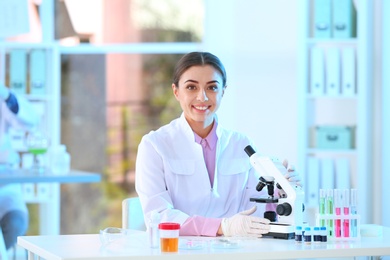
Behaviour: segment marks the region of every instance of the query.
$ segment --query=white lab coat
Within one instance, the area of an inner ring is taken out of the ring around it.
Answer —
[[[7,165],[19,163],[19,156],[12,148],[9,136],[9,130],[11,127],[17,129],[22,129],[26,130],[38,123],[38,117],[30,103],[22,97],[16,95],[20,109],[16,115],[11,111],[9,109],[3,99],[0,98],[0,166],[3,172]],[[20,184],[13,184],[1,185],[0,183],[0,219],[8,212],[12,210],[19,210],[27,212],[27,209],[24,201],[22,197],[21,186]]]
[[[211,186],[203,155],[202,148],[195,140],[194,134],[182,113],[180,118],[174,120],[156,131],[152,131],[143,137],[139,145],[136,163],[136,190],[140,198],[145,216],[146,223],[152,210],[158,210],[161,214],[162,221],[171,221],[183,224],[189,216],[199,216],[217,218],[228,217],[251,207],[255,204],[250,201],[250,197],[264,195],[257,192],[255,188],[259,180],[259,175],[251,166],[249,158],[243,149],[248,145],[255,147],[247,137],[239,133],[224,129],[218,123],[217,132],[218,139],[216,153],[216,165],[214,181],[214,187]],[[264,205],[259,203],[256,215],[263,217]]]

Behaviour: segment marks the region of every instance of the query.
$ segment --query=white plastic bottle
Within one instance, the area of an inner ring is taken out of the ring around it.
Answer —
[[[54,147],[53,147],[51,151],[50,158],[51,169],[52,173],[56,175],[67,174],[70,170],[70,155],[66,150],[66,146],[64,145],[59,145]]]
[[[160,213],[156,212],[158,211],[153,210],[151,213],[151,216],[150,216],[148,229],[150,246],[152,248],[158,248],[160,244],[160,241],[159,230],[158,226],[160,222]]]

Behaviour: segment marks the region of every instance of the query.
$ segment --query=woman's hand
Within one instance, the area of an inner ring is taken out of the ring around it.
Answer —
[[[295,171],[295,167],[293,165],[289,165],[287,160],[286,158],[283,162],[284,167],[287,169],[287,172],[284,177],[290,182],[293,183],[298,186],[302,186],[301,179],[299,173]]]
[[[236,236],[263,237],[261,235],[268,233],[270,228],[269,224],[270,222],[268,219],[251,216],[256,210],[256,205],[254,207],[248,210],[240,212],[233,216],[229,218],[225,218],[222,220],[220,228],[217,235],[223,235],[227,237]]]

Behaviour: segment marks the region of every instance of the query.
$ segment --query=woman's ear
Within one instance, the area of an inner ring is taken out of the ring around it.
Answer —
[[[227,87],[227,85],[225,85],[222,92],[222,96],[224,96],[225,91]]]
[[[172,87],[173,93],[177,100],[178,100],[178,89],[174,83],[173,82]]]

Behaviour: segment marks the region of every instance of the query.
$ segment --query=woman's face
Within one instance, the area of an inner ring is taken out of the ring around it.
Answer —
[[[192,128],[201,124],[205,128],[211,125],[214,119],[214,114],[218,109],[224,93],[225,87],[223,83],[222,75],[212,65],[206,65],[204,66],[193,66],[186,70],[181,76],[179,82],[179,86],[172,85],[173,91],[176,98],[179,102],[186,118]]]

